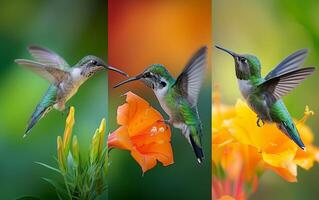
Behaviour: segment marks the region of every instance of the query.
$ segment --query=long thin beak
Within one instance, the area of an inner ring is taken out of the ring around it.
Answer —
[[[133,81],[140,80],[142,78],[143,74],[142,74],[129,78],[128,79],[121,82],[115,85],[113,88],[116,88],[122,85]]]
[[[104,68],[109,70],[114,71],[127,77],[128,77],[128,74],[120,70],[109,65],[103,65]]]
[[[239,55],[236,53],[232,51],[219,46],[215,45],[216,48],[228,53],[229,54],[234,57],[238,57]]]

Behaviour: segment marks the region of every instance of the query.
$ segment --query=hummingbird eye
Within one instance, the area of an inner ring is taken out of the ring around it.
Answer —
[[[146,72],[144,75],[145,78],[150,78],[151,77],[151,73],[150,72]]]
[[[247,59],[244,57],[239,57],[239,60],[242,62],[247,62]]]
[[[167,85],[166,82],[162,81],[161,80],[160,84],[163,88],[164,87]]]
[[[97,61],[96,60],[92,60],[90,61],[92,65],[96,65],[97,63]]]

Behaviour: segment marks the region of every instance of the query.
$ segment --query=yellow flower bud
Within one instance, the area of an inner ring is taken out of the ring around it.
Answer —
[[[92,138],[90,153],[90,159],[91,163],[95,162],[98,157],[99,145],[100,135],[98,129],[95,132],[95,133]]]
[[[66,123],[64,133],[63,140],[63,144],[64,154],[67,155],[68,155],[69,151],[69,145],[71,136],[74,123],[74,107],[72,106],[69,111],[68,118],[67,116]]]
[[[104,147],[104,141],[106,126],[106,120],[107,119],[103,118],[100,124],[99,128],[98,132],[99,130],[99,151],[98,149],[99,158],[103,157],[102,156],[102,152]]]
[[[78,166],[80,162],[79,147],[77,136],[75,136],[77,135],[73,136],[72,147],[72,153],[73,159],[75,163],[76,166]]]
[[[66,163],[65,165],[66,158],[64,156],[63,148],[63,144],[61,136],[58,136],[57,139],[57,150],[58,158],[59,166],[61,171],[64,172],[66,171]]]

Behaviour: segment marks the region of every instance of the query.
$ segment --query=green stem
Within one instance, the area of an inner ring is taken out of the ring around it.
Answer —
[[[67,175],[63,174],[64,182],[69,196],[70,200],[72,200],[72,196],[68,185],[66,176]]]

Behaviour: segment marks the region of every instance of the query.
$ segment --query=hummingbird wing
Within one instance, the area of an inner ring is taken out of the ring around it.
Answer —
[[[308,52],[307,49],[302,49],[290,55],[277,65],[265,78],[267,80],[271,78],[294,70],[299,68],[303,63],[306,57]]]
[[[261,91],[266,91],[267,97],[270,103],[271,104],[275,102],[276,100],[280,99],[296,87],[305,79],[315,71],[315,67],[309,67],[307,68],[300,68],[278,76],[270,78],[259,85],[257,87],[261,89]]]
[[[23,59],[16,59],[15,62],[20,65],[23,66],[39,75],[50,82],[51,83],[55,85],[59,84],[60,82],[69,76],[70,76],[70,73],[68,72],[55,67],[46,65],[44,64],[29,60]]]
[[[193,56],[185,67],[182,72],[178,77],[173,87],[177,87],[182,96],[186,98],[191,106],[192,107],[196,106],[201,85],[204,77],[204,73],[206,66],[207,47],[205,46],[201,48],[193,55]]]
[[[39,62],[50,66],[54,66],[61,69],[65,70],[69,68],[70,66],[63,58],[56,53],[50,50],[39,46],[33,45],[28,47],[28,50],[33,57]]]

